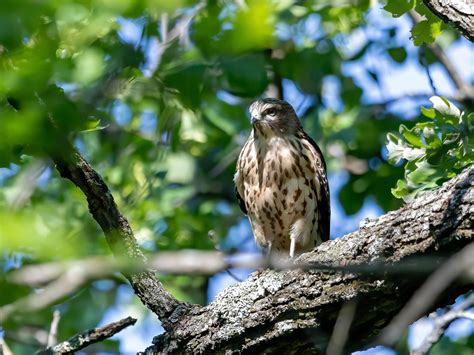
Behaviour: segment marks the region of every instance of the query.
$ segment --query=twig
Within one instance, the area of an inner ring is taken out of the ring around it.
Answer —
[[[412,355],[424,355],[428,354],[431,349],[440,339],[444,333],[451,323],[457,319],[462,318],[474,319],[474,313],[466,311],[471,307],[474,306],[474,294],[470,294],[458,307],[451,307],[447,312],[440,316],[438,316],[434,313],[430,315],[434,322],[434,328],[431,332],[426,338],[423,342],[420,347],[412,352]]]
[[[4,306],[0,308],[0,323],[4,322],[13,315],[20,312],[35,311],[41,310],[75,291],[95,275],[98,276],[102,271],[98,270],[94,272],[92,269],[83,269],[76,266],[68,269],[55,280],[40,292],[33,293],[10,304]]]
[[[233,272],[228,268],[224,270],[226,271],[226,273],[230,276],[236,281],[239,282],[243,282],[243,279],[240,278]]]
[[[136,323],[137,319],[131,317],[127,317],[117,322],[111,323],[103,327],[91,329],[83,333],[78,334],[59,344],[53,347],[50,347],[45,350],[37,352],[38,355],[50,355],[69,354],[84,348],[90,345],[101,341],[111,337],[127,327]]]
[[[56,310],[53,313],[53,318],[51,324],[47,342],[46,346],[49,348],[57,344],[57,336],[59,321],[61,317],[60,311]]]
[[[424,284],[418,289],[400,312],[395,316],[391,322],[381,333],[377,342],[387,346],[393,346],[397,343],[405,329],[413,322],[419,318],[429,310],[433,305],[437,298],[448,286],[465,272],[470,271],[474,268],[474,243],[471,243],[455,254],[426,280]]]
[[[7,195],[7,200],[8,206],[13,210],[19,210],[29,201],[35,190],[37,186],[38,180],[42,173],[46,170],[47,166],[44,160],[35,160],[34,161],[26,165],[19,174],[13,186],[9,195]]]
[[[436,43],[427,45],[427,46],[445,69],[453,83],[458,90],[460,96],[464,99],[474,99],[474,94],[471,86],[465,83],[458,71],[454,66],[440,45]],[[414,24],[416,24],[422,21],[422,17],[414,10],[410,10],[408,13]]]
[[[432,90],[433,95],[438,95],[437,89],[436,89],[433,78],[432,78],[429,65],[426,59],[426,46],[422,46],[421,45],[419,54],[420,60],[425,70],[429,83],[430,86]]]
[[[13,353],[6,343],[3,337],[0,337],[0,355],[13,355]]]
[[[349,335],[350,328],[354,318],[357,304],[355,300],[351,300],[345,303],[344,303],[339,313],[334,327],[333,332],[329,341],[326,355],[339,355],[343,354],[343,351]]]

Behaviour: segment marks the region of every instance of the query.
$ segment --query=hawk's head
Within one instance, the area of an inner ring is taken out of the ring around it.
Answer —
[[[261,135],[266,136],[274,134],[285,134],[289,135],[294,134],[299,130],[301,126],[293,107],[285,101],[272,98],[266,98],[255,101],[249,108],[252,124],[257,135]]]

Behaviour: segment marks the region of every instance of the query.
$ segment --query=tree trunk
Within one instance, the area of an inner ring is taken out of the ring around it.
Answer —
[[[154,339],[154,345],[145,350],[145,354],[178,353],[228,353],[241,352],[268,353],[279,352],[287,354],[308,351],[312,353],[325,353],[331,335],[341,307],[348,301],[355,300],[356,309],[347,344],[348,349],[357,349],[370,343],[378,333],[403,307],[408,299],[426,277],[426,273],[383,273],[388,264],[393,269],[402,264],[418,268],[435,268],[445,256],[453,254],[473,241],[474,183],[474,167],[470,167],[440,188],[426,193],[404,207],[373,220],[366,220],[359,230],[337,239],[324,243],[311,252],[298,257],[297,262],[336,265],[373,265],[373,272],[360,275],[332,271],[274,270],[260,270],[252,274],[248,280],[225,289],[211,304],[204,307],[194,306],[174,322],[170,330]],[[452,300],[470,287],[473,283],[452,285],[441,298],[437,298],[436,307]],[[428,265],[422,263],[417,257],[430,255],[430,261]]]

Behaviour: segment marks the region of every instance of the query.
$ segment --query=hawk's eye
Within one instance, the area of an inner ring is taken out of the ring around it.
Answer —
[[[266,113],[267,115],[272,117],[276,116],[277,113],[276,109],[272,108],[271,108],[267,110]]]

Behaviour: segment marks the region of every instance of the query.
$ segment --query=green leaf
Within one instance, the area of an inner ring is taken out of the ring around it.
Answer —
[[[423,128],[423,135],[426,143],[430,149],[434,149],[438,148],[442,145],[442,141],[441,140],[438,136],[436,132],[434,127],[431,127],[427,126]]]
[[[222,67],[229,91],[235,95],[253,97],[261,94],[266,88],[268,84],[267,72],[265,66],[265,60],[263,55],[248,55],[222,62]]]
[[[384,5],[384,10],[385,10],[391,13],[393,17],[399,17],[411,9],[415,6],[415,0],[387,0],[387,2],[385,6]]]
[[[406,144],[403,140],[392,133],[388,133],[387,136],[388,143],[387,143],[386,147],[388,151],[388,159],[390,163],[394,164],[398,164],[401,159],[405,159],[409,161],[415,160],[421,157],[425,154],[425,148],[412,148]]]
[[[415,126],[411,129],[408,129],[405,125],[401,124],[400,127],[399,131],[408,142],[414,146],[419,148],[424,147],[424,145],[421,138],[421,133],[419,128]]]
[[[393,47],[388,49],[388,52],[391,57],[394,61],[398,63],[402,63],[406,60],[407,56],[407,53],[405,48],[403,47]]]
[[[110,124],[105,124],[107,125],[101,126],[99,125],[101,120],[99,119],[97,120],[92,120],[88,121],[85,125],[85,129],[82,129],[81,132],[91,132],[95,131],[102,130],[110,126]]]
[[[423,44],[432,44],[437,36],[441,33],[441,26],[442,22],[441,20],[435,21],[424,20],[419,22],[412,28],[411,33],[411,38],[413,41],[415,46],[419,46]]]
[[[403,157],[403,152],[404,148],[400,140],[396,135],[392,133],[388,133],[387,136],[387,141],[386,147],[388,151],[388,161],[392,164],[398,164]]]
[[[178,153],[176,154],[172,154],[168,157],[167,161],[168,171],[166,177],[169,182],[186,184],[190,182],[194,177],[195,172],[196,168],[194,158],[188,154],[182,153]]]
[[[181,100],[186,106],[194,108],[200,105],[204,82],[204,77],[206,66],[202,64],[191,64],[186,66],[180,67],[174,70],[169,74],[164,77],[164,84],[177,90]]]
[[[422,161],[415,164],[417,168],[412,172],[407,175],[407,178],[409,182],[415,185],[424,184],[426,188],[431,188],[437,186],[435,181],[444,175],[426,161]]]
[[[427,117],[432,119],[435,118],[436,114],[434,109],[432,108],[427,108],[422,106],[421,109],[422,114]]]
[[[397,182],[397,186],[396,187],[391,189],[391,193],[397,198],[401,198],[409,194],[410,192],[408,189],[406,182],[403,180],[399,179]]]

